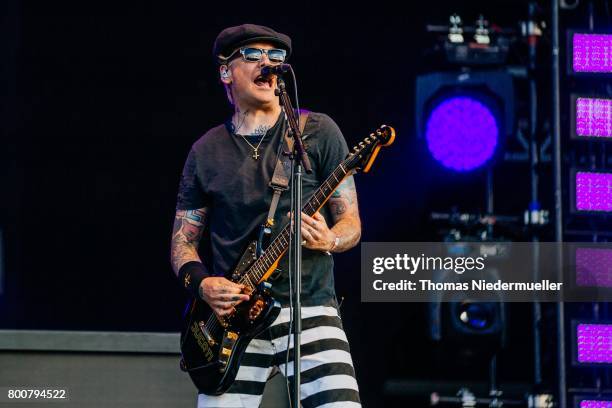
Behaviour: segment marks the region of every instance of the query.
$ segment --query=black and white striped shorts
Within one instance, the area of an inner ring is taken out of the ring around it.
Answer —
[[[357,382],[347,339],[337,312],[336,308],[327,306],[302,307],[301,362],[301,404],[305,408],[361,407]],[[235,381],[226,393],[219,396],[199,394],[197,408],[222,407],[258,407],[261,402],[265,384],[272,373],[277,370],[284,374],[285,368],[289,321],[289,308],[283,308],[274,323],[265,331],[251,342],[247,348]],[[288,380],[293,383],[293,339],[290,335],[289,363],[287,370]]]

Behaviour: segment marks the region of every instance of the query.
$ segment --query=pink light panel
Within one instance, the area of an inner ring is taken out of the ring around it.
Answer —
[[[612,34],[586,34],[574,33],[572,43],[573,68],[574,72],[593,73],[612,73]]]
[[[612,325],[604,324],[577,324],[577,360],[581,363],[612,363]]]
[[[575,180],[575,191],[576,209],[579,211],[612,211],[612,173],[577,172]]]
[[[580,408],[612,408],[612,401],[594,400],[584,400],[580,401]]]
[[[576,248],[575,254],[576,268],[576,284],[580,286],[612,288],[612,250],[601,248]]]
[[[581,97],[576,99],[576,127],[575,131],[577,136],[590,137],[612,138],[612,99],[587,98]]]

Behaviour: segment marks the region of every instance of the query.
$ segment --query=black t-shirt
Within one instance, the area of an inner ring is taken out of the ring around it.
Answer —
[[[213,128],[194,143],[187,158],[181,179],[176,210],[187,210],[208,207],[207,219],[204,237],[200,246],[203,261],[215,276],[229,275],[248,244],[255,239],[260,227],[264,222],[272,200],[272,191],[268,184],[273,174],[281,141],[287,127],[285,116],[281,113],[275,125],[266,133],[259,148],[259,159],[253,160],[253,148],[239,135],[231,133],[228,123]],[[337,125],[325,114],[311,112],[304,128],[304,143],[313,168],[312,174],[303,176],[303,197],[305,203],[319,186],[348,154],[347,145]],[[302,268],[302,302],[304,306],[336,304],[334,286],[332,257],[323,252],[304,248]],[[272,295],[283,305],[287,305],[289,298],[288,255],[284,255],[279,264],[280,273],[274,273],[275,279],[269,281],[272,285]],[[275,216],[274,237],[289,221],[287,214],[290,208],[290,191],[286,190],[281,196]],[[333,221],[325,205],[321,212],[330,228]],[[249,140],[254,147],[260,141]]]

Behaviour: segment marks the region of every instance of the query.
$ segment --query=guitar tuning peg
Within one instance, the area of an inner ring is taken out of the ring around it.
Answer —
[[[360,149],[361,147],[362,149],[365,148],[365,143],[363,142],[359,142]]]
[[[370,144],[372,143],[369,137],[365,139],[365,143],[369,145]]]
[[[354,152],[358,152],[359,148],[356,146],[353,147]]]

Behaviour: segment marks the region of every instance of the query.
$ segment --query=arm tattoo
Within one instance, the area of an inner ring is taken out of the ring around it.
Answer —
[[[331,205],[333,214],[337,216],[345,213],[347,208],[346,209],[346,204],[340,200],[337,200],[337,202],[330,202],[330,207]]]
[[[352,205],[356,205],[356,192],[354,180],[352,176],[347,177],[334,192],[330,198],[329,201],[330,208],[335,218],[345,213]]]
[[[173,230],[171,246],[171,261],[173,269],[177,273],[182,265],[190,261],[200,261],[197,251],[198,245],[202,235],[205,225],[206,208],[192,210],[179,210],[176,212]]]
[[[330,229],[341,239],[333,251],[337,252],[343,252],[355,246],[359,242],[361,235],[361,225],[358,208],[356,190],[353,177],[349,176],[339,186],[329,199],[328,204],[331,211],[334,225]]]

